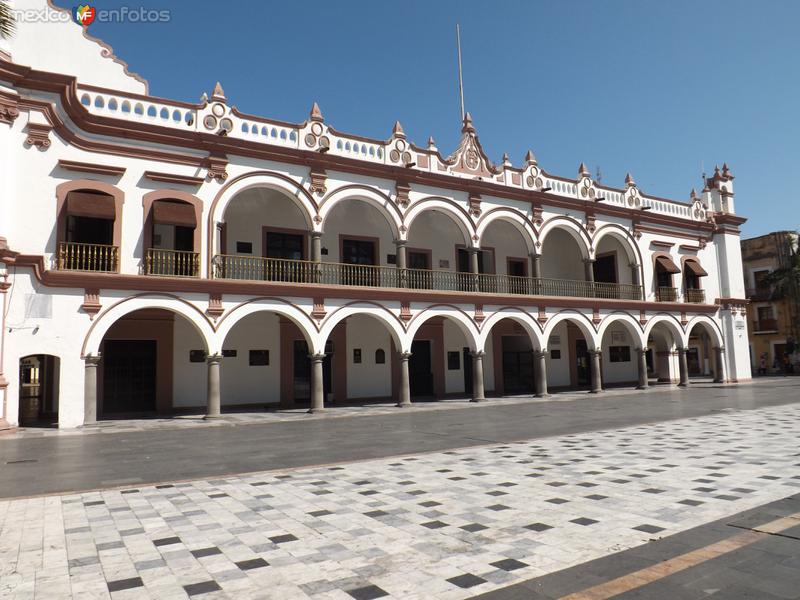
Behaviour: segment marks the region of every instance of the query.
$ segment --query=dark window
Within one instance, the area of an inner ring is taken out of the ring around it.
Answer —
[[[460,370],[460,352],[456,351],[450,351],[447,353],[448,363],[448,370]]]
[[[395,265],[396,263],[396,254],[387,254],[386,259],[387,264],[391,265]]]
[[[553,349],[550,354],[550,358],[553,359],[557,360],[561,358],[561,350],[559,349]]]
[[[426,252],[422,252],[410,251],[408,254],[408,268],[415,269],[429,270],[431,267],[429,259],[429,254]]]
[[[357,364],[361,363],[362,361],[361,349],[357,348],[353,350],[353,362]]]
[[[274,258],[292,260],[302,260],[305,258],[304,237],[302,234],[295,234],[275,232],[267,232],[266,237],[266,245],[265,256],[269,258]]]
[[[385,364],[385,351],[382,349],[377,349],[375,353],[375,363],[378,364]]]
[[[527,272],[526,261],[519,259],[508,259],[508,275],[515,277],[527,277]]]
[[[611,363],[626,362],[630,362],[630,346],[609,346],[609,360]]]
[[[375,241],[366,240],[344,239],[342,243],[342,262],[346,264],[371,265],[375,265]]]
[[[228,349],[228,350],[223,349],[222,354],[223,357],[228,358],[236,357],[237,355],[237,350]]]
[[[252,242],[246,242],[236,241],[236,252],[242,254],[252,254]]]
[[[249,366],[269,366],[269,350],[259,349],[261,350],[249,350]]]
[[[617,283],[616,254],[608,254],[606,255],[596,257],[593,265],[594,279],[596,282]]]
[[[67,242],[91,244],[113,245],[113,229],[114,221],[109,219],[69,215],[67,222]]]
[[[189,357],[190,362],[194,363],[198,363],[205,362],[206,358],[206,352],[203,350],[190,350]]]

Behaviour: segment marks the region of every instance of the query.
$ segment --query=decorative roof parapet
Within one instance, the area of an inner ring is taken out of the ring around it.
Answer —
[[[458,148],[444,161],[450,172],[467,174],[479,178],[489,178],[500,173],[500,169],[493,165],[484,151],[479,140],[469,112],[466,112],[463,120],[462,135]]]

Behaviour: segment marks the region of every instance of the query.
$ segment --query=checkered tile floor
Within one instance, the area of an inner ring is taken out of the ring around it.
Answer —
[[[785,406],[509,444],[221,479],[0,502],[0,598],[179,598],[364,599],[385,598],[452,599],[463,598],[577,564],[796,493],[800,483],[800,448],[797,443],[800,407]]]

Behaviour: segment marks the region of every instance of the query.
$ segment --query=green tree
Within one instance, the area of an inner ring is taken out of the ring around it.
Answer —
[[[795,344],[800,338],[800,238],[796,232],[785,236],[785,247],[782,252],[778,268],[766,277],[766,282],[772,286],[776,293],[787,299],[790,315],[789,331]]]
[[[0,36],[8,38],[13,34],[15,27],[15,23],[12,12],[8,4],[5,0],[0,0]]]

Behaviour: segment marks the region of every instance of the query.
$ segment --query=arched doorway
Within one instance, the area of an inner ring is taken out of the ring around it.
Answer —
[[[701,380],[720,382],[724,381],[722,341],[718,333],[710,323],[703,321],[698,321],[689,328],[688,341],[686,348],[687,374],[690,380],[703,381]]]
[[[59,387],[60,359],[55,356],[43,354],[24,356],[19,360],[19,422],[22,427],[44,427],[57,426],[59,407]]]
[[[130,312],[113,323],[106,332],[100,345],[100,359],[98,377],[98,417],[108,419],[142,417],[177,412],[205,412],[207,371],[206,360],[207,349],[201,336],[189,320],[169,310],[157,308],[147,308]]]
[[[681,343],[681,332],[678,324],[666,319],[658,320],[648,331],[646,358],[649,376],[656,378],[658,383],[670,383],[675,384],[679,382],[679,360],[678,349]]]
[[[643,388],[648,386],[648,377],[646,365],[646,352],[643,348],[641,331],[628,319],[618,316],[607,317],[608,322],[603,324],[601,343],[601,358],[603,387],[635,386]],[[643,364],[641,352],[645,352]]]
[[[545,331],[547,348],[549,354],[547,362],[547,381],[549,389],[601,391],[600,352],[595,346],[590,325],[578,316],[566,317],[561,316],[549,323]]]

